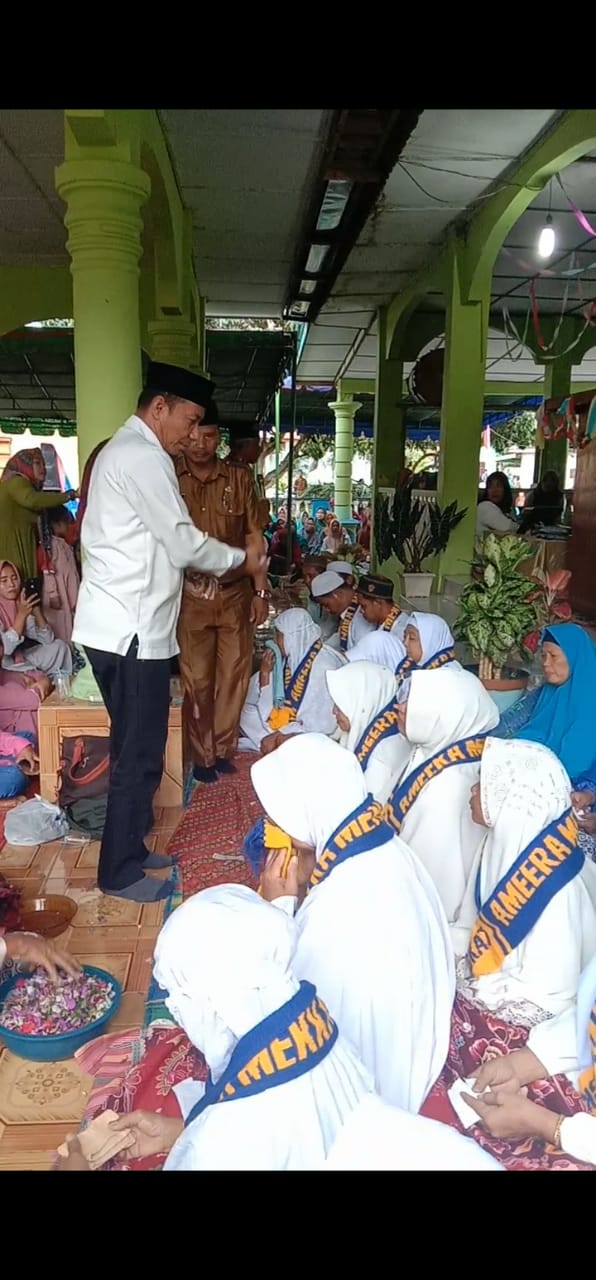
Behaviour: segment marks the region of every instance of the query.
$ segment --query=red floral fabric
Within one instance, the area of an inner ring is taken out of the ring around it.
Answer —
[[[480,1065],[491,1058],[523,1048],[528,1036],[528,1029],[506,1023],[458,996],[455,1001],[452,1017],[450,1046],[446,1065],[422,1107],[420,1114],[448,1124],[471,1137],[510,1171],[566,1170],[593,1171],[593,1166],[579,1161],[534,1138],[507,1141],[493,1138],[478,1124],[465,1131],[448,1099],[448,1090],[457,1078],[473,1076]],[[528,1088],[528,1097],[559,1115],[569,1116],[588,1108],[564,1075],[545,1080],[536,1082]]]

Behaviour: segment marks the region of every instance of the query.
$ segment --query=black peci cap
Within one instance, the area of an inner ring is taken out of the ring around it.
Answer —
[[[357,594],[367,598],[392,601],[393,597],[394,586],[390,579],[380,575],[363,575],[359,580],[357,587]]]
[[[210,403],[216,384],[205,377],[178,366],[159,362],[149,362],[145,383],[146,388],[159,393],[173,395],[189,401],[201,407],[205,407]]]

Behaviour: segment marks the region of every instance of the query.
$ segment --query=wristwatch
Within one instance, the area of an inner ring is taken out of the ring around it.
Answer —
[[[272,596],[272,592],[267,589],[259,589],[254,591],[254,595],[259,598],[265,600],[271,600]]]

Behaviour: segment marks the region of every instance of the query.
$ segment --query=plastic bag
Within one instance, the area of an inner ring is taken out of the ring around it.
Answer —
[[[102,704],[103,699],[90,665],[84,656],[77,650],[78,655],[82,664],[71,682],[70,693],[71,698]]]
[[[5,820],[5,838],[7,843],[19,846],[30,846],[63,839],[69,834],[69,825],[65,813],[56,805],[37,796],[8,811]]]

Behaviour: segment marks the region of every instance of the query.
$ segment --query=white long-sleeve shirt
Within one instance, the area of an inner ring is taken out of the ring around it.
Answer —
[[[179,652],[176,635],[184,568],[191,567],[217,577],[245,562],[245,551],[232,548],[197,530],[180,495],[174,465],[153,432],[139,417],[133,414],[99,454],[94,467],[82,529],[83,573],[72,638],[76,643],[124,656],[136,635],[139,643],[138,659],[168,659]]]

